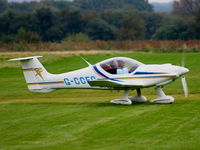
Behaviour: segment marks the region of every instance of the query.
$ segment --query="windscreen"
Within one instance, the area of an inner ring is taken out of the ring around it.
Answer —
[[[129,58],[123,57],[117,57],[115,58],[109,59],[104,61],[101,63],[100,64],[100,65],[102,68],[103,69],[107,72],[111,74],[128,74],[134,72],[135,69],[143,63],[141,63],[135,60]]]

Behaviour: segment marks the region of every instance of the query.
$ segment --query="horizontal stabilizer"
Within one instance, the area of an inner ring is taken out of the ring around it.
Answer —
[[[18,61],[29,60],[35,58],[39,58],[43,56],[31,56],[33,57],[28,57],[18,58],[7,60],[10,61]]]

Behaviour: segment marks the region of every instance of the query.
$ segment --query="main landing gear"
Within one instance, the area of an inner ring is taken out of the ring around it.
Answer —
[[[111,103],[125,105],[131,105],[132,103],[132,102],[129,98],[128,96],[129,92],[129,90],[125,90],[124,93],[124,97],[112,100]]]
[[[137,96],[130,96],[129,99],[130,99],[134,102],[141,103],[143,103],[147,101],[147,98],[145,96],[141,95],[141,90],[140,89],[136,89],[137,93]]]
[[[140,89],[136,89],[137,93],[137,95],[135,96],[127,96],[129,95],[129,91],[131,90],[128,89],[124,91],[124,97],[112,100],[111,103],[125,105],[130,105],[134,102],[141,103],[143,103],[147,101],[147,98],[145,96],[141,95],[141,91]],[[159,97],[150,101],[151,103],[164,104],[172,104],[174,102],[174,98],[170,96],[166,96],[162,89],[162,87],[156,87],[156,92],[158,96]]]
[[[147,100],[145,96],[141,95],[141,90],[139,89],[137,89],[137,96],[128,96],[130,90],[125,90],[124,95],[124,97],[122,98],[115,99],[111,101],[111,103],[118,104],[127,105],[131,105],[133,101],[134,102],[138,102],[142,103],[147,101],[145,100]]]

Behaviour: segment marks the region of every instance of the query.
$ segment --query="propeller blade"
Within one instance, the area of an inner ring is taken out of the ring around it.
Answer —
[[[181,66],[184,67],[185,65],[185,57],[183,55],[181,61]]]
[[[185,76],[182,76],[181,80],[184,93],[185,97],[189,96],[188,95],[188,89]]]

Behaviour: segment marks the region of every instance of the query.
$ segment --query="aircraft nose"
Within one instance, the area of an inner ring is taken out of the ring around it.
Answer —
[[[190,71],[188,70],[190,69],[188,69],[184,67],[182,67],[182,73],[185,74]]]
[[[188,71],[189,73],[189,69],[188,69],[184,67],[177,66],[178,68],[177,69],[179,76],[186,74]]]

